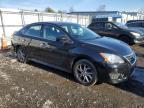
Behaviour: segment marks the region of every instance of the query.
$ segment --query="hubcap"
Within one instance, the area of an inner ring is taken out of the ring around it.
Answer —
[[[81,82],[88,83],[92,81],[93,75],[93,71],[94,71],[92,67],[90,65],[86,64],[81,64],[77,65],[75,70],[76,72],[77,77]]]

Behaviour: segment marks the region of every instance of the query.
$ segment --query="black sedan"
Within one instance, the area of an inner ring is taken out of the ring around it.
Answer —
[[[12,40],[12,44],[17,54],[17,60],[24,63],[30,60],[58,69],[68,72],[73,73],[77,81],[82,84],[86,86],[90,86],[103,79],[108,81],[112,83],[119,83],[125,81],[129,78],[133,71],[135,66],[136,61],[136,57],[133,51],[128,45],[121,41],[106,37],[102,37],[90,30],[77,24],[72,23],[56,22],[39,22],[37,23],[29,24],[14,34]]]

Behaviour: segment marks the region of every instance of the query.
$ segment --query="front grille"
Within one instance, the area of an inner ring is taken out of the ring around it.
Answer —
[[[136,56],[135,53],[133,53],[127,56],[125,56],[125,57],[131,65],[135,64],[136,60]]]

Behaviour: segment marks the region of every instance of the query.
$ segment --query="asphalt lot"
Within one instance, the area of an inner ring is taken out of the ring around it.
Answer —
[[[139,57],[138,58],[137,69],[136,67],[135,72],[131,78],[127,82],[120,84],[116,85],[112,85],[105,83],[100,84],[90,87],[86,87],[79,84],[74,80],[73,75],[57,70],[48,67],[32,62],[25,64],[19,63],[15,58],[11,52],[0,53],[0,108],[144,108],[144,85],[143,81],[144,71],[143,66],[144,68],[144,50],[143,45],[137,45],[132,48],[135,49]]]

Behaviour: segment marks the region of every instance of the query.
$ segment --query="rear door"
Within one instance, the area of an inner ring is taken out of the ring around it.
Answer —
[[[42,25],[40,24],[34,24],[30,26],[23,32],[23,34],[25,37],[25,39],[29,39],[30,40],[28,44],[27,42],[27,50],[29,54],[29,57],[34,59],[41,60],[42,58],[43,53],[42,55],[41,42],[42,44],[44,40],[42,36],[43,36],[42,33]]]

